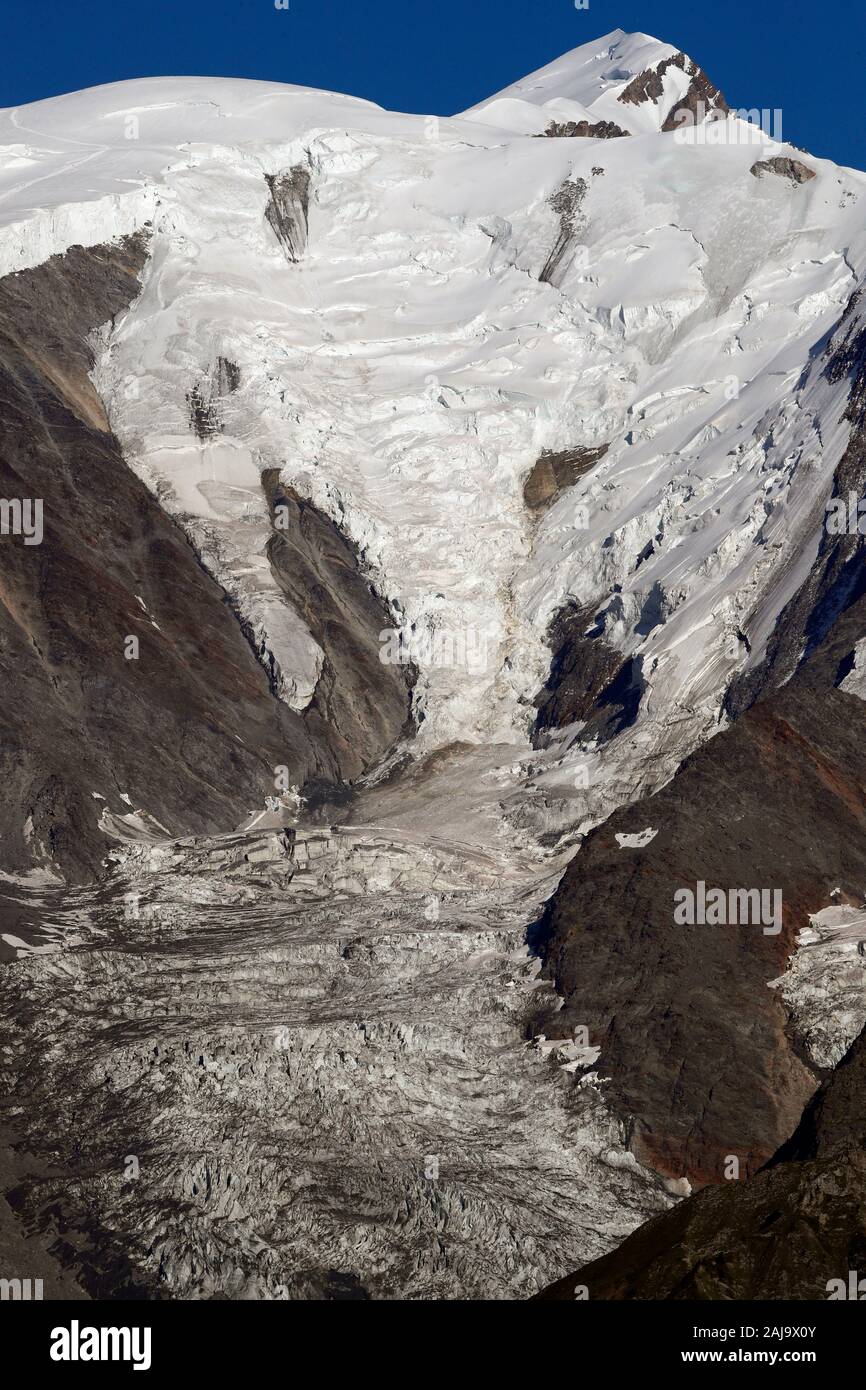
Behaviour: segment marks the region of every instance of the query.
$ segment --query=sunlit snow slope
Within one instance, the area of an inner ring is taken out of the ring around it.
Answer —
[[[498,740],[528,752],[537,696],[549,670],[548,625],[571,602],[606,647],[631,659],[637,715],[601,759],[573,726],[555,734],[543,755],[516,766],[575,822],[594,819],[641,785],[657,785],[719,721],[724,690],[734,675],[759,660],[776,616],[811,562],[834,467],[845,445],[844,384],[828,385],[811,356],[842,312],[863,268],[863,175],[808,156],[805,182],[753,165],[799,154],[739,120],[692,61],[651,37],[611,32],[456,119],[392,114],[352,98],[276,84],[189,78],[121,82],[0,114],[0,272],[31,266],[75,243],[95,244],[146,226],[151,246],[139,300],[104,332],[95,379],[128,461],[190,535],[205,565],[224,586],[275,676],[279,696],[302,711],[322,670],[320,649],[276,585],[264,549],[272,528],[260,479],[270,469],[335,519],[354,543],[418,663],[416,748]],[[592,466],[540,509],[527,506],[523,487],[541,455],[592,449]],[[625,133],[608,139],[537,135],[579,121],[610,123]],[[704,99],[711,121],[684,128],[673,117]]]

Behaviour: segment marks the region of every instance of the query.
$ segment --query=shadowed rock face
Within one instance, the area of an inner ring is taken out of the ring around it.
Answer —
[[[783,688],[756,704],[734,725],[688,759],[672,782],[655,795],[621,811],[591,834],[567,870],[548,910],[546,962],[567,1002],[555,1029],[584,1024],[601,1052],[598,1069],[607,1078],[606,1098],[633,1121],[632,1148],[639,1157],[673,1176],[688,1175],[693,1184],[721,1182],[726,1155],[737,1155],[751,1173],[789,1136],[820,1077],[803,1059],[780,995],[767,984],[780,975],[809,914],[827,905],[834,887],[859,899],[866,846],[866,703],[833,687],[836,674],[866,629],[866,599],[842,612],[826,641]],[[708,887],[781,889],[783,929],[774,936],[757,925],[687,926],[674,923],[674,893],[700,881]],[[622,849],[615,835],[649,828],[658,833],[643,849]]]
[[[725,98],[703,71],[693,66],[694,72],[689,88],[685,96],[671,108],[662,127],[663,131],[669,131],[701,122],[710,111],[726,114],[730,109]]]
[[[220,587],[204,573],[186,539],[127,466],[88,375],[93,359],[87,336],[130,304],[147,254],[143,237],[113,247],[79,248],[0,282],[0,492],[5,499],[42,500],[45,533],[41,544],[25,545],[23,535],[4,534],[0,618],[0,666],[4,695],[0,763],[5,793],[0,811],[4,869],[12,870],[50,861],[72,879],[94,874],[110,843],[97,826],[103,807],[120,814],[142,806],[173,834],[230,828],[274,791],[274,767],[286,766],[299,785],[353,776],[398,733],[408,715],[408,691],[382,666],[363,666],[377,688],[368,698],[381,711],[366,740],[356,743],[349,707],[363,703],[360,674],[342,695],[351,639],[369,647],[382,624],[351,554],[334,539],[315,579],[319,598],[334,582],[337,605],[345,604],[345,623],[331,643],[343,642],[347,659],[332,656],[327,689],[306,721],[275,699]],[[355,620],[373,624],[361,637],[349,631]],[[138,658],[127,659],[128,637],[138,641]],[[217,376],[230,389],[230,363]],[[346,715],[345,729],[328,726]]]
[[[548,679],[537,700],[538,712],[534,733],[534,746],[541,746],[550,730],[564,728],[578,721],[583,721],[582,738],[604,741],[622,730],[634,717],[644,687],[636,663],[605,643],[590,627],[595,605],[583,607],[573,604],[561,610],[552,624],[548,639],[553,654]]]
[[[388,609],[361,574],[357,554],[333,522],[290,488],[282,489],[276,470],[263,474],[263,484],[277,525],[268,549],[271,566],[287,598],[324,652],[324,666],[311,704],[304,712],[304,720],[314,740],[332,748],[345,777],[351,781],[402,736],[411,735],[410,701],[416,673],[412,667],[382,664],[380,634],[393,625]]]
[[[564,876],[547,915],[547,964],[566,1000],[566,1012],[556,1019],[556,1033],[579,1024],[589,1027],[591,1044],[601,1048],[598,1070],[609,1079],[604,1094],[633,1124],[632,1147],[637,1156],[675,1177],[686,1173],[693,1183],[721,1182],[726,1156],[738,1155],[747,1173],[756,1170],[790,1134],[820,1076],[804,1061],[779,994],[767,984],[781,974],[807,916],[827,904],[834,887],[856,896],[861,888],[866,840],[866,704],[833,687],[836,673],[866,629],[866,600],[859,600],[839,617],[828,640],[781,690],[763,700],[688,760],[671,783],[654,796],[622,811],[590,835]],[[720,888],[762,887],[782,890],[782,930],[774,936],[758,925],[686,926],[674,922],[674,893],[699,881]],[[649,828],[658,832],[642,849],[622,849],[615,835]]]
[[[640,1228],[616,1251],[549,1287],[541,1299],[573,1299],[576,1285],[586,1289],[590,1299],[618,1300],[633,1299],[741,1300],[824,1299],[848,1285],[849,1271],[866,1274],[866,1038],[861,1035],[810,1103],[794,1135],[759,1174],[748,1181],[732,1181],[700,1193]]]

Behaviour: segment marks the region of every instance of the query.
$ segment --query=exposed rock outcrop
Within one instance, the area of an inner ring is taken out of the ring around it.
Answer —
[[[534,733],[535,746],[542,745],[548,732],[581,721],[583,740],[597,739],[602,743],[622,730],[633,718],[644,687],[640,677],[640,664],[608,645],[592,624],[594,607],[571,604],[560,611],[550,629],[548,640],[553,654],[548,678],[537,699],[538,711]]]
[[[556,284],[567,263],[567,255],[574,242],[575,233],[579,225],[580,209],[588,187],[585,180],[579,177],[565,182],[550,199],[550,205],[559,218],[559,234],[539,277],[540,281]]]
[[[601,121],[593,123],[586,120],[561,122],[552,121],[541,135],[545,137],[556,138],[592,138],[605,139],[625,137],[631,134],[612,121]]]
[[[618,100],[624,104],[639,105],[650,102],[657,105],[664,94],[664,77],[670,68],[679,68],[691,78],[687,94],[669,108],[661,127],[663,131],[671,131],[702,118],[710,111],[728,112],[729,108],[724,96],[703,71],[681,51],[637,75],[619,95]]]
[[[382,756],[402,737],[409,737],[413,728],[410,711],[412,690],[417,675],[412,665],[382,663],[380,634],[392,627],[393,619],[387,607],[364,576],[356,549],[342,536],[337,526],[291,488],[282,488],[277,471],[265,471],[262,479],[275,527],[267,555],[286,600],[303,619],[325,657],[312,701],[304,712],[304,720],[314,739],[332,747],[345,778],[352,780]]]
[[[770,159],[756,162],[750,169],[750,173],[758,179],[768,174],[788,179],[795,184],[802,184],[816,178],[816,171],[798,160],[787,157],[775,157]]]
[[[302,166],[297,166],[286,173],[265,176],[270,192],[270,197],[265,214],[266,218],[289,261],[294,263],[301,259],[306,249],[308,233],[308,218],[311,178],[309,170]]]
[[[46,862],[74,877],[95,872],[109,844],[98,828],[101,798],[119,813],[141,805],[170,829],[200,830],[233,823],[273,789],[273,765],[287,764],[301,783],[311,776],[339,777],[339,762],[325,749],[317,752],[302,722],[276,702],[219,589],[202,571],[189,544],[141,482],[127,469],[88,374],[93,361],[88,334],[124,309],[136,294],[147,243],[139,236],[116,246],[78,249],[0,281],[0,487],[6,497],[36,497],[44,502],[44,539],[31,547],[14,534],[3,536],[3,590],[0,611],[0,667],[3,673],[5,731],[0,758],[4,787],[0,824],[6,870]]]
[[[608,445],[594,448],[578,448],[555,452],[545,451],[536,462],[524,483],[523,494],[526,505],[532,512],[540,512],[552,505],[565,490],[572,486],[605,455]]]
[[[736,1155],[750,1172],[766,1161],[794,1126],[820,1076],[792,1034],[784,1001],[767,985],[783,973],[798,932],[838,888],[858,901],[864,890],[862,867],[866,854],[866,710],[862,701],[833,687],[840,661],[866,630],[866,600],[861,599],[842,613],[824,643],[784,687],[759,703],[685,762],[675,779],[655,795],[617,814],[591,834],[566,872],[549,908],[547,962],[566,1001],[566,1022],[589,1027],[591,1042],[601,1048],[598,1071],[608,1078],[606,1096],[633,1123],[633,1149],[643,1160],[694,1183],[720,1182],[727,1155]],[[674,894],[700,881],[727,890],[742,887],[781,890],[781,930],[770,933],[755,925],[677,925],[674,916]],[[615,835],[650,825],[659,831],[644,849],[623,852]]]
[[[197,382],[187,396],[191,425],[200,440],[204,441],[220,433],[224,427],[221,406],[221,402],[238,388],[240,381],[240,371],[237,364],[221,356],[217,360],[212,371]]]

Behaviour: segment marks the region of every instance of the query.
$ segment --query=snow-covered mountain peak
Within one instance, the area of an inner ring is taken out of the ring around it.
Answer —
[[[556,98],[572,99],[588,105],[606,90],[614,87],[618,90],[640,73],[675,55],[679,50],[645,33],[627,33],[619,28],[588,43],[581,45],[506,87],[472,109],[476,110],[491,101],[512,97],[541,104]]]
[[[798,926],[840,894],[862,917],[865,760],[863,538],[855,529],[866,469],[866,176],[805,155],[728,112],[706,76],[672,46],[618,31],[565,57],[460,118],[399,114],[328,92],[230,79],[164,78],[115,84],[0,113],[0,456],[7,494],[0,627],[4,724],[0,850],[1,953],[26,955],[1,976],[0,1084],[41,1167],[20,1186],[27,1223],[47,1239],[46,1211],[98,1295],[265,1298],[514,1296],[599,1254],[696,1182],[721,1181],[721,1157],[761,1164],[790,1130],[817,1077],[806,1064],[808,1033],[836,1044],[862,1012],[861,925],[782,972]],[[687,883],[773,884],[775,933],[683,929],[671,910]],[[44,507],[44,543],[14,527],[16,500]],[[110,846],[110,868],[93,891],[63,892],[56,872],[97,873]],[[140,1200],[117,1155],[146,1154]],[[828,503],[843,503],[848,531],[831,534]],[[816,1027],[801,1003],[822,997]]]
[[[464,116],[506,129],[528,133],[543,133],[553,125],[587,122],[593,134],[640,134],[673,128],[677,113],[684,109],[694,111],[697,100],[703,99],[706,109],[727,109],[722,95],[692,59],[673,46],[644,33],[627,33],[619,29],[569,52],[465,112]],[[606,123],[605,130],[592,131],[600,123]]]

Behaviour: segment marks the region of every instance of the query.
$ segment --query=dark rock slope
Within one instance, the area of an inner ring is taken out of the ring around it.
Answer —
[[[767,984],[783,973],[799,931],[837,888],[852,901],[863,901],[866,854],[866,702],[838,688],[841,673],[851,670],[854,647],[866,633],[866,604],[862,575],[862,537],[826,535],[804,588],[785,612],[759,680],[741,688],[735,723],[692,756],[662,791],[620,811],[588,837],[551,900],[542,933],[547,969],[565,998],[565,1012],[543,1022],[549,1037],[584,1024],[601,1053],[598,1065],[607,1098],[629,1123],[636,1156],[672,1176],[688,1175],[693,1185],[722,1182],[727,1155],[737,1155],[745,1173],[756,1171],[790,1134],[821,1077],[805,1059],[779,993]],[[781,891],[781,930],[765,932],[762,925],[679,925],[675,920],[675,892],[701,883],[710,888]],[[840,496],[863,482],[862,340],[852,310],[829,349],[827,372],[851,376],[851,438],[834,483]],[[540,713],[555,724],[555,708],[587,719],[611,670],[580,668],[581,645],[565,634],[561,688],[548,692]],[[641,848],[622,847],[616,836],[651,829],[658,833]]]
[[[332,749],[345,778],[354,780],[401,735],[409,737],[413,727],[409,714],[410,691],[415,679],[414,667],[382,664],[380,634],[393,626],[386,609],[362,575],[358,554],[334,523],[292,489],[281,488],[276,470],[262,475],[276,528],[268,549],[272,570],[292,607],[298,612],[324,653],[324,666],[311,704],[304,712],[305,723],[315,741]]]
[[[557,285],[569,262],[570,254],[576,244],[576,239],[582,220],[581,208],[588,189],[587,181],[578,177],[564,182],[548,201],[559,220],[559,229],[557,237],[539,277],[540,281]]]
[[[592,834],[569,867],[549,911],[546,960],[566,1001],[566,1013],[553,1021],[557,1031],[586,1024],[593,1044],[601,1047],[600,1074],[606,1077],[605,1096],[632,1124],[632,1147],[639,1158],[675,1177],[686,1174],[693,1183],[719,1182],[727,1155],[738,1155],[748,1172],[766,1160],[793,1128],[818,1079],[800,1056],[782,999],[767,983],[783,973],[798,931],[840,885],[853,894],[861,886],[866,843],[866,708],[856,697],[826,688],[818,700],[812,681],[804,678],[752,711],[688,760],[676,778],[658,794],[620,812]],[[761,925],[677,925],[674,894],[701,881],[709,888],[780,889],[783,903],[781,932],[767,935]],[[645,848],[621,848],[614,835],[652,828],[658,833]],[[866,630],[866,611],[861,605],[858,618]]]
[[[534,732],[534,746],[543,746],[550,731],[564,728],[577,721],[582,721],[582,738],[603,744],[627,727],[635,717],[644,688],[640,670],[640,659],[624,658],[620,652],[605,643],[593,618],[594,606],[570,603],[558,612],[550,627],[547,639],[553,654],[548,680],[536,700],[538,711]]]
[[[785,157],[777,157],[764,161],[758,161],[751,167],[750,172],[753,176],[760,178],[767,174],[788,179],[795,184],[802,184],[816,178],[816,171],[796,159]]]
[[[539,1297],[552,1300],[573,1299],[578,1285],[593,1300],[673,1299],[766,1300],[837,1298],[866,1275],[866,1036],[862,1033],[807,1109],[793,1137],[755,1178],[706,1189],[640,1228],[617,1250],[551,1286]]]
[[[174,835],[230,828],[274,790],[274,767],[286,765],[300,786],[311,780],[337,783],[396,738],[408,715],[409,693],[402,675],[369,662],[364,673],[382,695],[380,720],[363,749],[345,750],[353,734],[321,727],[340,712],[331,672],[328,710],[306,721],[275,699],[220,587],[204,573],[186,539],[126,465],[88,375],[93,359],[87,336],[125,308],[136,294],[147,245],[141,236],[112,247],[74,248],[39,267],[0,280],[0,493],[4,500],[42,501],[44,536],[38,545],[11,530],[0,537],[0,675],[2,686],[0,843],[4,870],[50,861],[70,878],[95,873],[109,843],[97,824],[103,806],[119,814],[143,807]],[[335,555],[336,578],[323,565],[317,583],[370,594],[365,579],[346,575],[351,559]],[[374,614],[367,603],[368,641],[387,621],[384,605]]]

